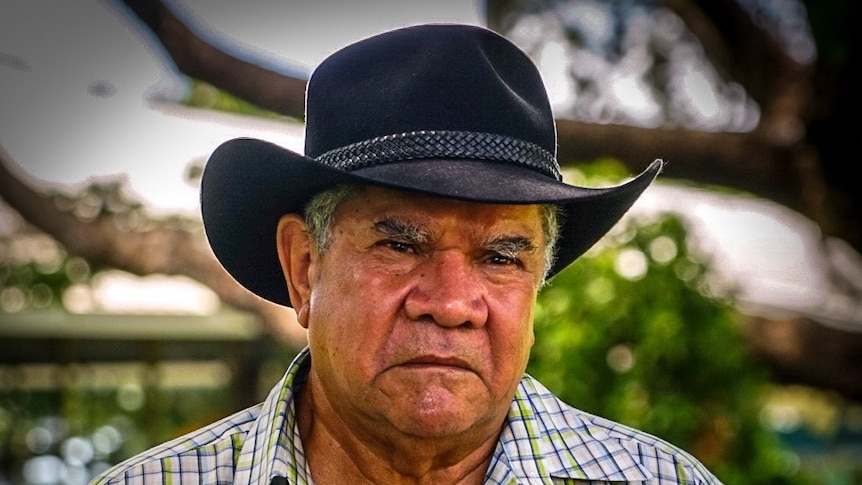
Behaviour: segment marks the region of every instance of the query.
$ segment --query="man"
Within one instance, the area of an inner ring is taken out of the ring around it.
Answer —
[[[239,139],[224,143],[209,159],[202,182],[202,213],[207,235],[217,257],[234,278],[259,296],[295,309],[299,323],[307,329],[308,347],[299,354],[264,403],[130,459],[97,479],[95,483],[456,484],[613,483],[694,484],[720,483],[696,459],[664,441],[567,406],[525,372],[533,339],[532,319],[535,299],[544,282],[580,256],[615,224],[660,171],[659,160],[634,180],[618,187],[594,189],[563,184],[555,156],[555,123],[539,73],[524,53],[502,37],[476,26],[426,25],[396,30],[352,44],[326,59],[309,78],[305,156],[259,140]]]

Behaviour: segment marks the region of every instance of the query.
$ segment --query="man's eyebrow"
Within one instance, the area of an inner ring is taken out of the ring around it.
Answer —
[[[513,258],[524,252],[534,252],[538,246],[529,238],[521,236],[500,236],[489,239],[484,245],[488,250],[493,251],[505,256]]]
[[[396,240],[415,243],[426,243],[430,238],[429,232],[423,229],[418,225],[414,223],[400,219],[388,217],[378,221],[373,224],[373,228],[378,232],[385,236]]]

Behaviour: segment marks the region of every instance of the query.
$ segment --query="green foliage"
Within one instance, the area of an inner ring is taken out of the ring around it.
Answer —
[[[81,258],[69,256],[63,248],[51,238],[34,231],[28,227],[12,234],[0,234],[0,315],[4,312],[16,312],[32,309],[42,309],[62,306],[62,294],[77,283],[89,280],[91,273],[89,265]]]
[[[198,80],[193,80],[191,91],[184,104],[191,107],[196,107],[225,112],[247,115],[264,118],[280,118],[282,116],[274,112],[262,109],[246,101],[236,97],[205,82]]]
[[[84,483],[101,471],[156,444],[178,436],[232,412],[229,388],[193,389],[166,389],[129,383],[117,388],[98,388],[70,385],[55,389],[0,389],[0,477],[15,483],[60,483],[47,479],[54,473],[34,464],[41,460],[50,459],[52,466],[78,479],[61,483]]]
[[[802,477],[794,476],[793,456],[780,445],[776,434],[762,427],[758,419],[769,384],[767,375],[747,358],[739,320],[729,295],[720,296],[710,293],[708,266],[687,249],[685,226],[678,218],[663,214],[650,221],[626,219],[598,246],[554,278],[542,292],[537,305],[535,326],[536,340],[528,370],[569,403],[581,409],[613,419],[657,435],[693,453],[727,484],[802,483]]]
[[[14,313],[27,310],[63,307],[63,294],[71,287],[77,284],[87,284],[99,268],[94,268],[82,258],[69,254],[61,244],[32,226],[8,207],[0,207],[5,213],[7,228],[0,232],[0,312]],[[58,208],[73,215],[83,221],[92,221],[102,218],[112,218],[118,229],[139,229],[147,219],[143,206],[124,193],[122,180],[102,180],[94,183],[75,193],[51,193],[50,197]]]
[[[831,69],[838,70],[851,70],[852,56],[852,40],[857,36],[852,32],[857,26],[858,15],[860,10],[858,2],[843,0],[805,0],[804,3],[810,28],[817,45],[818,62]]]
[[[107,268],[70,254],[61,244],[33,226],[10,208],[0,205],[0,210],[3,214],[5,225],[0,232],[0,314],[51,308],[65,308],[64,295],[71,288],[77,285],[88,287],[95,275]],[[47,194],[59,209],[87,222],[110,222],[119,231],[132,234],[158,228],[174,228],[194,232],[201,231],[200,220],[181,215],[171,215],[156,217],[148,213],[147,208],[128,193],[128,187],[122,178],[107,178],[96,181],[73,193],[58,192]],[[197,176],[195,166],[189,168],[189,177]]]

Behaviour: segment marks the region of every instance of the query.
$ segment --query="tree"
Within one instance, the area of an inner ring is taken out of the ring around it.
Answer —
[[[776,200],[805,214],[820,224],[825,234],[839,237],[861,250],[859,191],[853,191],[850,173],[841,155],[853,152],[859,123],[850,123],[859,104],[851,66],[859,54],[859,35],[850,23],[859,5],[850,1],[808,2],[810,25],[817,41],[819,56],[800,61],[789,53],[762,21],[765,13],[752,2],[667,0],[662,6],[675,12],[697,39],[717,72],[740,85],[759,104],[760,116],[757,126],[746,132],[704,131],[671,124],[647,128],[618,124],[559,119],[559,159],[569,165],[602,157],[614,157],[636,172],[653,153],[672,161],[665,177],[743,190]],[[261,315],[275,334],[284,335],[290,311],[263,301],[237,286],[214,260],[199,235],[175,225],[155,224],[137,231],[133,240],[114,224],[110,213],[85,222],[58,208],[49,198],[34,191],[12,170],[8,154],[0,150],[0,195],[22,216],[94,266],[111,266],[138,274],[159,273],[187,275],[212,288],[226,303]],[[159,0],[125,0],[130,10],[152,33],[182,73],[208,83],[264,109],[302,119],[305,80],[278,73],[233,56],[204,40]],[[862,398],[862,383],[841,376],[858,375],[862,365],[857,357],[862,340],[859,334],[832,331],[802,316],[780,330],[806,352],[788,352],[782,346],[752,345],[752,350],[786,379],[835,389],[852,398]],[[512,25],[508,14],[520,8],[515,1],[488,2],[488,25],[504,33]],[[776,328],[777,322],[763,319],[750,321],[752,335],[757,336]],[[838,350],[825,362],[812,349],[824,348],[824,339]],[[539,7],[549,10],[555,3],[538,3]],[[860,290],[848,284],[848,290],[858,296]]]
[[[615,229],[605,241],[558,275],[540,296],[536,318],[536,343],[527,369],[564,400],[586,410],[647,431],[692,452],[726,484],[802,483],[810,477],[788,466],[788,453],[773,430],[760,423],[764,397],[769,391],[769,380],[762,367],[752,363],[745,353],[738,318],[727,295],[714,295],[707,290],[709,270],[687,247],[685,225],[678,219],[664,215],[646,220],[630,221]]]

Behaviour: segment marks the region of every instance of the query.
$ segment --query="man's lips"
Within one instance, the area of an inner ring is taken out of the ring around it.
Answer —
[[[410,367],[442,367],[457,368],[467,370],[473,370],[469,364],[469,363],[460,358],[456,357],[424,356],[418,356],[410,359],[400,364],[401,366]]]

